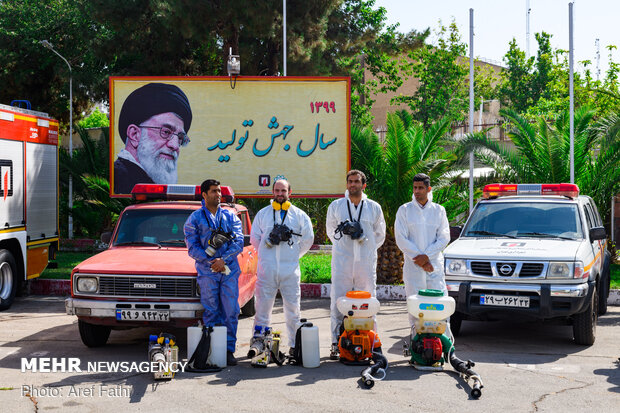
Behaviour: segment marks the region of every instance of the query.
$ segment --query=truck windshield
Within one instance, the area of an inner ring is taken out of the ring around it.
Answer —
[[[577,204],[569,204],[526,202],[521,203],[511,202],[491,202],[478,204],[462,233],[464,237],[507,237],[511,238],[518,237],[577,239],[582,239],[583,235],[581,222],[579,216]]]
[[[125,245],[142,245],[165,246],[185,246],[183,227],[192,210],[183,210],[143,209],[138,210],[130,210],[126,211],[122,214],[116,236],[113,242],[114,246]]]

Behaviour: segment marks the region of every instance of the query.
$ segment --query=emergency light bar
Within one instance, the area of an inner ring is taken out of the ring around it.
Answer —
[[[573,184],[561,183],[563,184],[493,184],[485,185],[483,192],[483,199],[495,198],[505,196],[528,195],[552,195],[565,196],[571,198],[579,197],[579,189],[577,185]]]
[[[158,199],[177,200],[202,200],[201,189],[199,185],[179,185],[175,184],[171,185],[149,184],[136,184],[132,190],[132,197],[136,200]],[[234,203],[234,192],[230,186],[221,186],[222,202],[230,203]]]

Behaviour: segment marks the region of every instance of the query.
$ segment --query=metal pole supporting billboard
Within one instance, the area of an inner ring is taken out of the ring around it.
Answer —
[[[474,9],[470,8],[469,12],[470,16],[470,60],[469,83],[469,126],[468,130],[469,134],[474,132],[473,124],[474,120],[474,60],[473,51],[474,25],[473,21],[474,17]],[[474,183],[473,179],[474,169],[474,155],[472,150],[469,157],[469,213],[473,212]]]
[[[574,51],[573,38],[573,1],[569,5],[569,95],[570,105],[569,103],[570,119],[570,183],[575,183],[574,158],[574,95],[573,72]]]
[[[287,48],[286,27],[286,0],[283,0],[283,72],[284,76],[287,76]]]
[[[53,52],[61,58],[67,65],[69,69],[70,77],[69,76],[70,95],[69,102],[70,106],[69,139],[69,150],[70,158],[73,158],[73,153],[72,134],[73,136],[72,127],[73,124],[72,119],[72,70],[71,66],[67,60],[59,53],[55,50],[50,42],[46,40],[43,40],[39,43]],[[70,173],[69,177],[68,200],[68,238],[71,239],[73,238],[73,224],[72,209],[73,205],[72,196],[73,189],[72,180],[72,176]]]

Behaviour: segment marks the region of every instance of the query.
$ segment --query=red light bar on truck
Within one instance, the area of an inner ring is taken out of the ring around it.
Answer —
[[[483,196],[485,199],[494,198],[505,196],[526,195],[552,195],[565,196],[571,198],[579,197],[579,189],[577,185],[573,184],[561,183],[563,184],[493,184],[485,185],[483,192]]]
[[[151,184],[136,184],[132,190],[132,198],[138,200],[156,199],[179,200],[202,200],[201,189],[199,185],[179,185],[175,184],[171,185]],[[227,186],[221,186],[222,202],[234,203],[234,193],[231,187]]]
[[[202,199],[200,190],[200,186],[190,185],[172,185],[150,184],[136,184],[132,190],[132,197],[137,200],[156,199],[194,200],[198,200]]]

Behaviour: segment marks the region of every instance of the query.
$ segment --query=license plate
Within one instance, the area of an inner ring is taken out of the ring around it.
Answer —
[[[163,310],[126,310],[116,309],[116,319],[120,321],[161,321],[165,322],[170,321],[169,316],[169,311]]]
[[[480,304],[483,305],[501,306],[510,307],[529,308],[530,304],[530,297],[516,296],[496,295],[486,294],[480,296]]]

